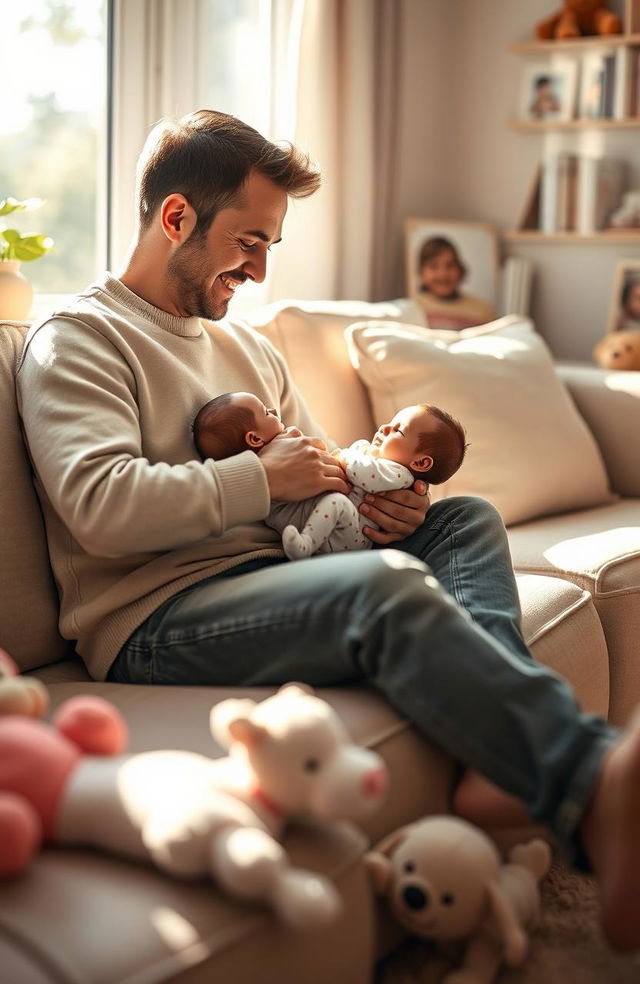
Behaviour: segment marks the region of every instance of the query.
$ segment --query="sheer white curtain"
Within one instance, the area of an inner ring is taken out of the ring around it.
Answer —
[[[115,261],[123,255],[133,230],[132,198],[135,160],[150,127],[160,116],[177,116],[204,106],[235,114],[271,138],[292,140],[320,164],[323,176],[323,189],[309,200],[290,203],[283,243],[274,248],[269,282],[243,292],[245,302],[256,303],[288,297],[318,299],[343,298],[375,299],[390,296],[393,237],[388,227],[393,207],[402,11],[406,0],[115,0],[115,30],[121,59],[129,49],[137,55],[116,68],[112,170],[112,237]]]
[[[269,284],[270,297],[377,299],[388,296],[392,280],[390,216],[392,212],[398,107],[400,44],[403,0],[294,0],[296,17],[290,20],[291,38],[297,45],[294,101],[289,87],[279,90],[280,102],[286,103],[293,124],[289,130],[272,134],[289,137],[319,162],[323,176],[322,190],[310,200],[291,203],[283,242]],[[283,62],[290,80],[293,62]],[[278,122],[276,97],[274,123]]]

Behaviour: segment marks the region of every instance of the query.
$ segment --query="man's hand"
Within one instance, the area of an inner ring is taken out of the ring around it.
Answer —
[[[297,428],[289,427],[258,452],[267,477],[271,499],[283,501],[299,501],[321,493],[335,491],[347,494],[351,488],[345,480],[344,469],[326,449],[326,444],[322,439],[303,436]]]
[[[361,513],[380,527],[379,531],[365,525],[362,530],[373,542],[384,545],[402,540],[411,535],[423,522],[430,504],[429,486],[418,479],[410,489],[388,491],[373,495],[368,493],[360,507]]]

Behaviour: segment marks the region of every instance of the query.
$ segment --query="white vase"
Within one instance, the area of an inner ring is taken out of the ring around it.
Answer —
[[[20,271],[20,261],[6,261],[0,261],[0,318],[10,320],[25,320],[30,310],[33,297],[33,287]]]

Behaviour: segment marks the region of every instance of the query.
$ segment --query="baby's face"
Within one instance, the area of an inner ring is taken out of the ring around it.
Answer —
[[[371,442],[376,456],[394,461],[408,467],[418,456],[418,448],[421,434],[435,429],[437,423],[429,412],[418,406],[410,406],[399,411],[389,423],[380,426]]]
[[[421,272],[422,284],[435,296],[444,300],[451,298],[456,292],[461,280],[461,271],[452,249],[444,249],[421,266]]]
[[[232,398],[232,405],[244,407],[252,412],[255,423],[253,430],[266,444],[283,431],[284,426],[275,408],[267,408],[255,395],[248,393],[237,393]]]

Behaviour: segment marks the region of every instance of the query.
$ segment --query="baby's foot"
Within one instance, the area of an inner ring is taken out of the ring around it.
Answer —
[[[284,551],[289,560],[302,559],[312,556],[314,549],[313,541],[309,535],[301,533],[295,526],[289,525],[284,530],[282,536],[282,542]]]

